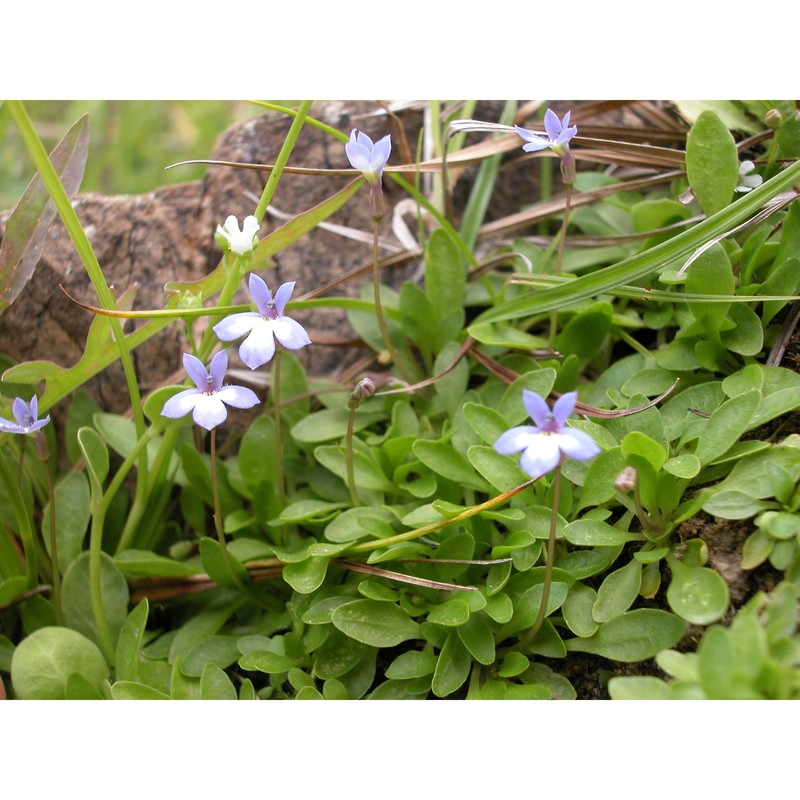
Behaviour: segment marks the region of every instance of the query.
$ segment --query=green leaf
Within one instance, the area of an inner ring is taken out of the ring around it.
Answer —
[[[300,561],[287,564],[283,569],[283,579],[294,589],[301,594],[309,594],[313,592],[323,583],[327,570],[329,559],[324,557],[313,557]]]
[[[404,641],[420,637],[419,625],[409,618],[407,614],[396,605],[378,601],[365,599],[355,601],[338,606],[332,613],[331,621],[336,628],[352,638],[374,647],[392,647]]]
[[[65,625],[78,631],[97,644],[102,646],[102,640],[98,631],[90,594],[90,555],[87,550],[74,560],[64,575],[62,586],[62,605]],[[129,592],[127,582],[106,553],[101,553],[100,566],[100,593],[111,642],[115,646],[128,614]]]
[[[431,686],[431,690],[436,697],[444,698],[460,688],[469,676],[472,660],[469,653],[460,640],[458,632],[454,630],[450,634],[444,644],[439,655]]]
[[[502,433],[509,429],[509,425],[503,417],[493,408],[475,403],[464,403],[462,412],[467,422],[475,433],[479,435],[487,445],[493,445]]]
[[[112,684],[111,691],[114,700],[171,700],[170,696],[150,686],[135,682],[122,680]]]
[[[669,685],[661,679],[650,676],[618,676],[610,679],[608,686],[609,694],[612,700],[672,700],[672,695]]]
[[[640,609],[624,613],[600,625],[598,631],[590,637],[569,639],[565,643],[568,652],[588,652],[614,660],[628,663],[635,662],[654,657],[659,651],[673,647],[682,637],[684,630],[684,623],[677,617],[670,613],[655,609]]]
[[[97,492],[101,489],[109,470],[109,455],[105,444],[99,435],[93,428],[86,427],[80,429],[77,435],[79,447],[84,458],[93,484],[93,489]]]
[[[613,307],[607,302],[598,302],[577,314],[567,322],[556,340],[556,349],[566,355],[574,354],[584,363],[588,362],[603,346],[611,328],[612,314]]]
[[[456,627],[464,624],[470,618],[470,608],[464,600],[458,599],[451,599],[432,609],[428,614],[427,621],[431,623],[452,627]]]
[[[599,623],[604,623],[628,610],[638,595],[641,586],[642,568],[641,563],[634,559],[625,566],[608,574],[597,591],[597,598],[592,609],[592,618]]]
[[[472,614],[466,622],[457,628],[462,643],[478,663],[488,666],[495,662],[495,645],[492,630],[485,616],[481,614]]]
[[[57,211],[38,172],[28,185],[14,210],[6,221],[0,252],[0,313],[14,301],[30,279],[44,249],[48,230]],[[50,160],[68,197],[72,197],[79,189],[85,168],[89,145],[89,134],[88,115],[84,115],[71,128],[50,154]]]
[[[570,589],[562,607],[562,614],[567,627],[578,637],[588,637],[594,634],[600,625],[594,619],[592,611],[597,598],[597,592],[592,588],[577,581]]]
[[[739,162],[735,142],[724,122],[712,110],[705,110],[699,116],[688,134],[686,149],[686,164],[688,181],[705,215],[710,216],[726,207],[731,201],[738,179]]]
[[[425,258],[425,289],[432,306],[439,316],[453,309],[463,309],[463,295],[466,278],[466,269],[463,257],[446,232],[437,228],[431,235],[428,241]]]
[[[222,669],[227,668],[238,660],[241,654],[238,645],[239,637],[234,635],[215,635],[199,643],[189,650],[181,662],[181,670],[185,676],[196,678],[201,678],[207,665],[212,663]]]
[[[395,488],[393,483],[388,480],[378,465],[363,452],[354,449],[353,456],[355,483],[359,488],[372,490],[392,492]],[[347,480],[347,470],[345,450],[343,446],[323,446],[316,447],[314,453],[316,459],[325,467],[343,480]]]
[[[240,658],[238,663],[241,668],[248,671],[258,671],[270,674],[278,674],[287,672],[296,665],[295,660],[284,655],[277,654],[273,652],[264,650],[265,651],[256,651],[248,653]]]
[[[114,557],[114,563],[121,572],[128,576],[163,577],[186,577],[191,575],[200,574],[201,570],[197,567],[165,557],[149,551],[132,549],[123,551]]]
[[[749,427],[752,418],[761,400],[760,392],[753,390],[732,398],[721,405],[706,421],[699,435],[695,456],[706,466],[725,454]]]
[[[615,546],[624,544],[630,541],[642,540],[644,537],[637,533],[621,530],[601,521],[583,518],[568,524],[564,530],[565,538],[572,544],[584,546]]]
[[[200,681],[200,695],[202,700],[236,700],[237,696],[236,691],[230,679],[227,675],[220,667],[213,663],[208,663],[204,669]]]
[[[238,449],[238,466],[242,479],[248,488],[253,492],[262,482],[273,485],[277,479],[275,456],[275,426],[273,417],[260,416],[250,425],[243,436]]]
[[[338,678],[345,675],[361,661],[368,649],[366,645],[353,639],[337,630],[332,630],[320,647],[316,650],[314,664],[314,673],[324,680]]]
[[[79,632],[67,628],[55,627],[45,627],[37,630],[22,640],[16,647],[11,663],[11,677],[16,697],[25,700],[39,699],[46,700],[65,699],[70,675],[77,673],[99,692],[109,675],[108,665],[98,647]]]
[[[148,598],[144,598],[128,615],[122,628],[117,642],[115,664],[116,678],[122,681],[139,681],[139,671],[138,664],[149,611]]]
[[[234,602],[219,606],[213,606],[193,615],[177,632],[171,642],[168,655],[169,662],[174,664],[178,658],[182,658],[197,645],[209,638],[217,633],[243,602],[240,598]]]
[[[436,656],[428,651],[411,650],[401,654],[390,664],[385,673],[386,677],[392,679],[410,679],[427,676],[434,672],[437,662]]]
[[[528,477],[519,466],[517,458],[513,458],[497,453],[493,447],[482,445],[473,445],[468,449],[467,454],[470,463],[491,485],[495,489],[500,492],[505,492],[526,481]]]
[[[488,484],[475,471],[465,458],[450,445],[444,442],[436,442],[425,440],[418,440],[413,447],[414,454],[427,466],[436,473],[463,486],[485,492],[489,490]]]
[[[704,252],[690,265],[686,280],[686,291],[691,294],[718,295],[730,295],[734,293],[735,285],[731,263],[722,245],[716,244]],[[710,302],[693,302],[689,304],[689,311],[696,320],[701,323],[708,334],[715,341],[719,341],[719,331],[732,304],[708,301]]]
[[[317,443],[334,439],[343,439],[346,435],[349,413],[347,409],[332,408],[319,411],[308,415],[295,424],[291,430],[292,437],[299,441],[307,443]],[[385,414],[381,412],[370,412],[358,410],[354,418],[354,433],[362,430],[377,422],[385,419]]]
[[[89,505],[90,495],[88,482],[84,473],[70,472],[55,486],[55,507],[56,511],[55,522],[59,565],[63,572],[81,552],[91,514]],[[51,508],[49,502],[44,510],[42,524],[43,538],[48,554],[50,554],[50,524]]]
[[[724,579],[714,570],[704,567],[686,567],[671,556],[668,560],[673,574],[671,582],[667,590],[667,600],[672,610],[685,620],[696,625],[708,625],[721,619],[728,607],[730,600],[728,587]]]

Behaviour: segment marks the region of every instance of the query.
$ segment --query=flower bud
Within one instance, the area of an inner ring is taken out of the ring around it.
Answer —
[[[784,121],[781,112],[776,108],[772,108],[766,112],[764,121],[767,126],[773,129],[776,129],[780,127]]]
[[[376,388],[373,382],[370,378],[364,378],[357,384],[355,388],[349,396],[347,400],[347,407],[352,410],[356,409],[362,403],[374,395]]]
[[[627,493],[636,487],[638,476],[637,472],[633,467],[627,466],[616,478],[614,482],[615,489],[620,492]]]

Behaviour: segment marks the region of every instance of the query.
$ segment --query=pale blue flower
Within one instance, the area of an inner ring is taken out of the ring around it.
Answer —
[[[38,417],[38,398],[34,395],[31,399],[30,404],[26,403],[22,398],[17,397],[12,404],[12,411],[17,423],[1,418],[0,419],[0,432],[23,434],[31,433],[39,430],[49,423],[50,419],[49,415],[40,420]]]
[[[569,126],[571,111],[567,111],[561,122],[557,115],[551,109],[547,109],[544,119],[544,125],[547,138],[519,126],[514,126],[517,132],[526,143],[522,149],[527,152],[534,152],[550,148],[560,156],[565,155],[570,141],[577,133],[577,126]]]
[[[568,144],[577,133],[577,126],[569,126],[571,111],[567,111],[561,121],[552,109],[547,109],[544,119],[544,126],[547,134],[547,138],[516,125],[515,129],[525,142],[522,149],[527,152],[536,152],[549,148],[560,157],[562,177],[565,183],[571,185],[576,181],[576,169],[575,160]]]
[[[574,409],[577,398],[577,392],[565,393],[555,402],[551,411],[544,399],[534,392],[523,390],[523,403],[535,425],[516,426],[502,434],[494,444],[495,450],[502,455],[510,455],[521,451],[520,468],[535,479],[557,468],[565,456],[581,461],[588,460],[602,451],[589,434],[574,428],[566,427],[566,421]]]
[[[212,329],[222,341],[232,341],[249,334],[238,350],[240,358],[250,369],[255,369],[271,360],[275,352],[275,339],[287,349],[296,350],[312,343],[305,330],[297,321],[284,315],[284,310],[294,290],[295,282],[289,282],[281,285],[273,298],[265,282],[256,273],[251,273],[249,280],[249,291],[258,311],[238,313],[228,316]]]
[[[184,368],[197,387],[184,390],[167,400],[161,412],[163,416],[175,419],[182,417],[191,412],[195,423],[209,431],[226,420],[227,414],[226,404],[235,408],[248,409],[259,403],[257,395],[249,388],[231,385],[222,385],[228,364],[227,352],[223,350],[215,355],[208,370],[198,358],[189,354],[184,354],[183,361]]]
[[[376,185],[381,182],[382,174],[391,152],[391,136],[387,135],[375,143],[369,136],[353,128],[351,133],[350,140],[345,146],[345,151],[352,167],[360,171],[371,185]]]
[[[243,221],[241,230],[236,216],[230,215],[222,226],[218,225],[216,231],[216,239],[221,246],[225,245],[233,253],[241,256],[251,252],[258,241],[257,236],[260,226],[255,216],[247,216]]]

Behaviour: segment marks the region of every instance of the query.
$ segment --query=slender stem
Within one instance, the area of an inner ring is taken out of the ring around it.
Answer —
[[[560,278],[562,272],[564,251],[571,207],[572,193],[572,184],[566,184],[566,198],[559,238],[556,258],[555,275]],[[558,328],[558,308],[553,308],[550,313],[550,336],[549,338],[551,346],[555,341]]]
[[[561,468],[560,463],[555,472],[554,481],[553,501],[546,559],[545,576],[540,606],[536,620],[533,625],[518,641],[515,649],[522,649],[534,638],[541,628],[546,614],[552,580],[553,565],[555,557],[556,530],[560,497],[561,475]]]
[[[300,104],[282,146],[253,215],[261,222],[277,186],[283,171],[295,144],[312,105],[312,101],[304,100]]]
[[[373,283],[375,312],[384,343],[392,362],[407,382],[412,382],[406,373],[390,338],[387,323],[381,303],[379,273],[379,233],[381,217],[373,217]]]
[[[257,220],[261,223],[301,130],[311,106],[311,101],[303,101],[300,105],[265,186],[254,213]],[[247,259],[229,254],[224,257],[233,259],[217,303],[218,307],[230,305],[233,297],[246,271]],[[220,318],[216,317],[210,319],[201,341],[198,356],[204,362],[213,349],[215,341],[213,326]]]
[[[275,451],[276,473],[276,479],[279,511],[283,511],[285,504],[285,478],[283,468],[283,449],[280,394],[282,347],[276,342],[276,351],[273,359],[272,388],[272,399],[275,427],[275,437],[276,447]]]
[[[131,468],[138,460],[149,442],[160,432],[156,426],[151,426],[137,442],[133,449],[117,470],[103,495],[101,502],[102,513],[106,514],[114,497],[121,486]],[[141,502],[137,496],[134,501],[125,523],[116,551],[118,553],[130,547],[140,519],[150,504]],[[148,486],[146,496],[150,497],[152,486]]]
[[[349,409],[349,413],[346,436],[346,456],[347,478],[348,487],[350,494],[352,505],[357,506],[361,504],[357,494],[355,481],[354,470],[353,435],[355,411],[355,407]]]
[[[50,506],[49,524],[50,532],[50,553],[52,564],[52,575],[53,595],[57,624],[62,627],[64,623],[61,601],[61,580],[58,556],[56,529],[56,505],[53,481],[49,462],[45,460],[44,464],[47,481]]]
[[[241,591],[246,591],[238,573],[235,569],[228,551],[224,530],[219,495],[216,450],[216,428],[212,428],[210,438],[211,477],[214,511],[213,517],[215,529],[226,565],[233,581]]]

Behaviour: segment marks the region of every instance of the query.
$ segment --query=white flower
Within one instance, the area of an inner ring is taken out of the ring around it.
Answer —
[[[216,234],[219,244],[219,239],[224,240],[231,252],[241,256],[252,251],[258,241],[257,236],[260,226],[255,216],[247,216],[244,220],[240,231],[237,216],[230,215],[222,226],[217,225]]]
[[[738,185],[735,187],[735,191],[743,193],[748,192],[762,184],[763,180],[762,176],[758,174],[750,174],[755,168],[754,163],[748,159],[740,163]]]

